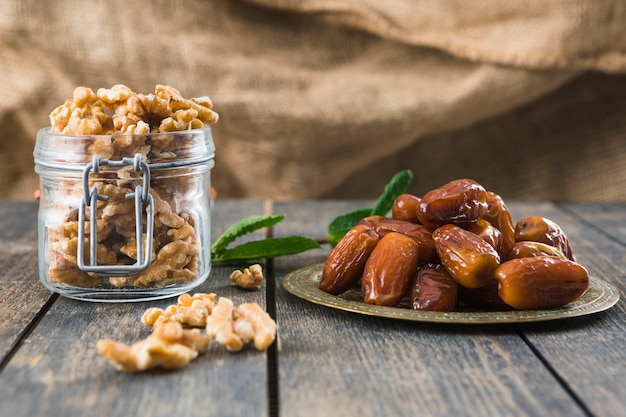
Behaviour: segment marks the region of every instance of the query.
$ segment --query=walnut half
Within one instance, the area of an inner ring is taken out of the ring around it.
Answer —
[[[143,371],[154,368],[172,369],[183,367],[196,358],[199,354],[207,350],[210,340],[207,335],[202,335],[199,329],[184,329],[181,323],[170,321],[155,327],[153,331],[147,338],[130,345],[108,339],[97,341],[97,349],[99,353],[107,358],[115,367],[124,372],[132,372]]]
[[[262,268],[260,264],[255,264],[247,268],[242,271],[238,270],[233,271],[230,277],[231,281],[240,288],[253,291],[258,290],[261,288],[263,281],[263,275]]]

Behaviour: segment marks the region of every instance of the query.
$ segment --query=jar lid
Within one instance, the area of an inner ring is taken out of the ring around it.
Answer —
[[[205,126],[200,129],[173,132],[142,134],[82,135],[69,135],[49,132],[50,128],[41,129],[37,134],[37,138],[33,154],[36,166],[58,169],[82,171],[87,163],[91,163],[95,154],[101,159],[115,161],[134,157],[138,152],[151,169],[169,168],[204,163],[213,159],[215,155],[215,149],[210,126]]]

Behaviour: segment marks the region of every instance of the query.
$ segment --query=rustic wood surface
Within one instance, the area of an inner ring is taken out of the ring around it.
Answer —
[[[259,292],[245,292],[230,285],[229,273],[249,264],[218,265],[197,292],[215,292],[239,302],[256,301],[266,306],[279,324],[279,341],[264,353],[249,349],[235,355],[215,346],[182,370],[129,375],[118,372],[95,352],[95,342],[102,337],[131,342],[148,335],[140,320],[141,313],[149,306],[167,306],[174,300],[120,304],[100,304],[75,301],[53,295],[38,282],[37,267],[36,203],[0,202],[0,287],[4,297],[0,307],[0,416],[120,416],[124,415],[315,416],[415,416],[624,416],[626,408],[626,313],[623,299],[609,311],[583,317],[537,323],[485,325],[433,324],[369,317],[313,304],[287,293],[280,284],[284,275],[295,269],[324,261],[330,247],[265,261],[266,286]],[[508,202],[516,220],[526,215],[543,215],[556,221],[567,232],[578,259],[592,274],[616,285],[622,292],[626,283],[626,205],[558,204],[543,202]],[[218,200],[212,215],[212,235],[216,237],[235,221],[250,214],[285,213],[287,218],[268,233],[277,236],[300,234],[315,238],[325,237],[327,224],[337,215],[372,203],[366,201],[282,202]],[[246,239],[263,238],[264,230]]]

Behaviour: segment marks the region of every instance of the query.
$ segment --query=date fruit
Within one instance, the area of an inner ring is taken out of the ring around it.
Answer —
[[[379,241],[379,236],[373,229],[365,225],[359,224],[350,229],[331,251],[323,267],[319,288],[323,291],[334,295],[338,295],[348,290],[357,284],[363,272],[366,262]]]
[[[488,243],[475,234],[452,224],[448,224],[440,227],[433,232],[436,250],[442,263],[459,284],[468,288],[479,288],[484,286],[494,279],[493,274],[500,263],[500,257],[496,250]]]
[[[528,216],[518,221],[515,230],[515,235],[516,241],[535,241],[547,244],[558,248],[569,260],[575,260],[569,241],[567,237],[558,224],[546,218],[539,216]]]
[[[488,243],[497,251],[499,255],[503,256],[503,237],[501,231],[487,221],[482,219],[466,227],[465,229],[475,234]]]
[[[418,196],[406,193],[400,195],[395,199],[391,210],[393,219],[402,220],[411,222],[416,223],[420,223],[417,214],[421,200]]]
[[[501,232],[503,237],[503,242],[502,253],[508,253],[515,243],[515,224],[508,208],[501,197],[497,194],[489,191],[487,193],[487,211],[483,219],[489,222]]]
[[[509,260],[500,265],[495,272],[495,276],[498,281],[498,292],[501,299],[508,305],[516,309],[524,310],[533,309],[547,309],[560,307],[580,297],[589,286],[589,278],[587,270],[581,265],[571,260],[552,256],[536,256]]]
[[[508,254],[507,259],[530,257],[537,256],[556,256],[561,258],[565,258],[565,255],[556,247],[539,242],[533,241],[521,241],[516,243]]]
[[[419,249],[418,244],[413,238],[397,232],[388,232],[377,244],[366,263],[361,282],[363,295],[365,303],[393,307],[397,306],[407,294],[417,270],[419,258]]]
[[[432,229],[420,224],[414,223],[407,221],[387,218],[375,215],[366,217],[359,221],[359,224],[363,224],[367,225],[376,231],[381,238],[391,232],[397,232],[413,238],[419,245],[419,255],[420,263],[425,263],[437,260],[437,256],[432,235]]]
[[[436,263],[430,263],[421,267],[415,277],[411,288],[410,305],[413,310],[438,311],[452,311],[456,310],[457,300],[458,284],[442,264]]]
[[[422,197],[418,212],[418,217],[421,223],[427,226],[436,227],[446,224],[452,224],[463,226],[476,222],[486,214],[488,206],[488,199],[486,190],[478,183],[469,179],[458,179],[450,182],[428,192]]]

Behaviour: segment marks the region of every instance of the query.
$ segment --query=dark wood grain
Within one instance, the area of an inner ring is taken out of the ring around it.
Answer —
[[[38,278],[37,249],[37,202],[3,202],[0,206],[0,291],[2,295],[2,301],[0,305],[0,356],[2,364],[28,328],[36,321],[38,316],[45,309],[46,303],[52,298],[52,293],[41,285]]]
[[[214,265],[210,278],[196,290],[232,298],[235,303],[257,301],[277,316],[280,343],[261,353],[249,348],[235,355],[216,345],[187,367],[170,373],[159,371],[133,375],[119,373],[95,352],[95,342],[102,337],[132,343],[150,332],[140,322],[141,313],[149,306],[168,306],[174,299],[142,303],[110,304],[80,302],[53,295],[39,283],[37,269],[36,202],[0,202],[0,288],[4,297],[0,309],[0,353],[4,359],[0,374],[0,416],[123,416],[131,415],[322,416],[334,415],[351,416],[622,416],[626,407],[626,310],[623,299],[609,311],[588,316],[555,321],[512,325],[464,325],[419,323],[365,316],[313,304],[287,293],[281,286],[282,276],[295,269],[325,260],[330,246],[265,262],[266,287],[256,293],[236,289],[228,280],[232,270],[247,267],[249,263]],[[590,273],[617,286],[623,292],[626,285],[626,206],[578,203],[508,202],[516,220],[527,215],[542,215],[556,221],[565,231],[580,262]],[[311,201],[275,202],[219,199],[212,215],[212,234],[214,238],[235,221],[251,214],[286,213],[286,219],[272,230],[275,236],[300,234],[315,238],[326,236],[328,223],[338,214],[371,205],[372,201]],[[263,238],[263,230],[241,240]]]
[[[85,415],[108,416],[148,415],[155,416],[190,415],[262,416],[268,414],[267,379],[267,354],[250,348],[233,355],[220,346],[213,347],[185,368],[172,372],[151,372],[134,375],[121,374],[96,353],[95,344],[99,338],[109,338],[130,343],[146,336],[150,331],[140,323],[141,314],[149,306],[164,306],[175,303],[175,299],[146,303],[106,304],[80,302],[60,297],[31,333],[0,375],[1,402],[0,416],[64,416]],[[198,288],[196,292],[213,292],[233,299],[236,304],[247,301],[265,302],[264,292],[247,292],[230,285],[229,273],[246,265],[214,266],[209,280]],[[263,202],[218,201],[213,214],[213,237],[244,216],[263,213]]]
[[[547,324],[539,323],[520,326],[521,330],[539,354],[572,391],[573,395],[595,416],[623,416],[626,412],[626,320],[626,309],[623,296],[626,285],[626,253],[624,228],[626,220],[626,211],[623,206],[611,206],[576,204],[562,205],[521,203],[514,206],[517,218],[528,215],[539,215],[549,218],[559,224],[568,237],[578,261],[588,269],[590,274],[618,286],[623,298],[610,310],[599,314]]]
[[[310,416],[343,415],[376,416],[382,415],[405,416],[487,416],[528,415],[573,416],[586,414],[525,342],[514,326],[502,325],[468,326],[449,324],[438,325],[383,319],[339,311],[309,303],[291,295],[279,286],[277,290],[277,317],[279,321],[282,346],[279,356],[280,414],[291,416],[303,415]],[[321,226],[326,224],[336,215],[350,208],[358,208],[360,203],[348,208],[346,204],[313,203],[307,204],[276,203],[275,211],[287,213],[287,221],[277,227],[275,233],[282,235],[296,233],[317,236],[325,232]],[[325,253],[318,252],[296,257],[276,260],[276,272],[278,277],[304,264],[323,261]]]

